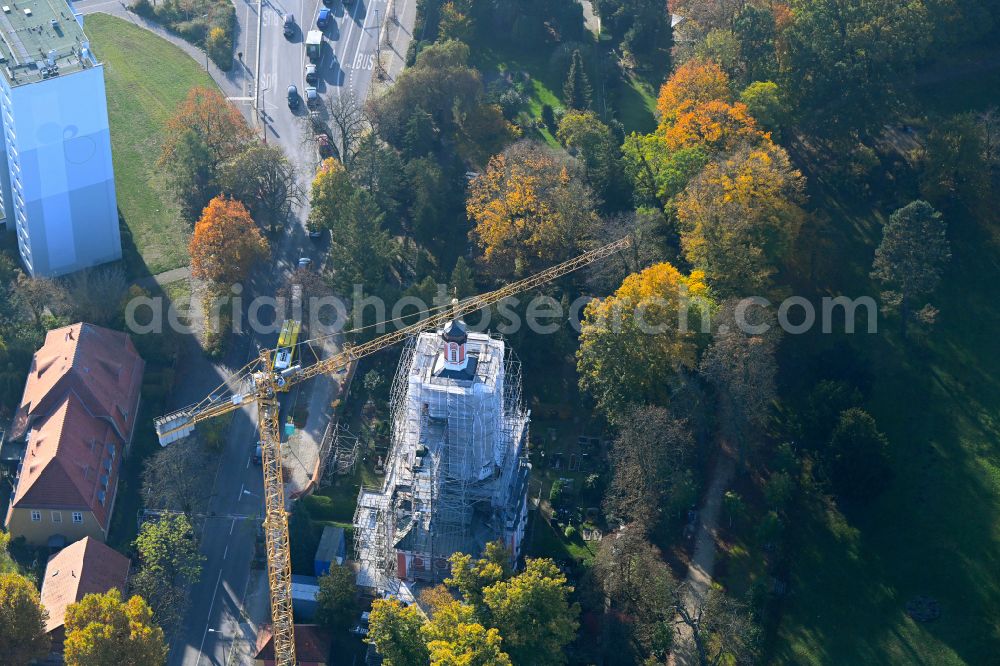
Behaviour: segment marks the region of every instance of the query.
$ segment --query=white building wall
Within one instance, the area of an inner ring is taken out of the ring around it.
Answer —
[[[28,272],[35,276],[53,277],[116,260],[122,257],[103,71],[103,66],[97,65],[83,70],[11,88],[5,78],[0,77],[0,111],[4,132],[7,183],[3,190],[7,217],[16,231],[22,260]]]

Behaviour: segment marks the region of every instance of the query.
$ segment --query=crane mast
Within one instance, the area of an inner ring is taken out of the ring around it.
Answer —
[[[231,412],[251,403],[256,404],[262,453],[265,514],[264,527],[267,555],[275,661],[280,666],[296,665],[292,603],[291,570],[287,512],[285,506],[280,433],[278,392],[322,374],[333,373],[360,359],[403,341],[411,336],[445,325],[452,320],[490,306],[510,297],[538,287],[629,247],[632,238],[625,237],[493,291],[461,300],[448,309],[433,314],[422,320],[358,345],[347,346],[339,353],[305,367],[297,365],[278,371],[274,367],[271,350],[262,350],[260,355],[199,403],[153,420],[162,447],[192,433],[197,423]]]

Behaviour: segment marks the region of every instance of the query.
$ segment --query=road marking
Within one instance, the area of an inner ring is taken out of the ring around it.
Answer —
[[[231,526],[230,533],[229,531],[230,536],[231,536],[234,530],[235,524],[235,517],[232,521]]]
[[[214,588],[212,599],[206,620],[205,629],[198,654],[197,664],[200,664],[202,657],[204,644],[208,632],[212,611],[214,607],[214,602],[218,592],[218,588],[221,581],[222,570],[220,568],[216,584]]]
[[[224,551],[223,560],[225,560],[227,559],[228,551],[228,544],[229,546],[228,542]]]
[[[245,484],[241,484],[241,488],[237,498],[237,502],[241,501],[245,488]]]

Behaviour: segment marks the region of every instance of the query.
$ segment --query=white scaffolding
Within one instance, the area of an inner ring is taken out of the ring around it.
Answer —
[[[522,406],[520,364],[500,338],[471,332],[466,345],[470,360],[468,370],[458,373],[441,372],[441,335],[424,333],[406,344],[391,390],[391,443],[386,465],[386,476],[381,490],[361,489],[355,519],[355,554],[360,566],[358,585],[395,593],[400,589],[398,577],[417,582],[437,583],[449,574],[448,557],[456,551],[478,554],[488,540],[503,539],[516,555],[523,532],[528,470],[524,455],[529,415]]]

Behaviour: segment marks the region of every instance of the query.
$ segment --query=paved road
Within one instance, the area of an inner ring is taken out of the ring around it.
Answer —
[[[262,511],[262,481],[260,469],[250,461],[256,441],[256,416],[249,407],[234,414],[215,480],[202,536],[203,576],[191,591],[191,607],[171,646],[169,665],[248,664],[258,622],[267,621],[267,603],[248,604],[248,593],[258,603],[267,596],[260,573],[250,571]],[[234,0],[238,23],[236,50],[243,55],[228,74],[208,63],[208,71],[224,91],[268,141],[280,143],[297,168],[303,189],[307,188],[318,161],[315,145],[307,141],[306,111],[291,112],[286,103],[287,88],[291,83],[303,91],[305,66],[304,35],[314,24],[321,0]],[[325,98],[336,95],[351,95],[360,103],[369,95],[379,35],[389,38],[384,61],[391,77],[401,70],[415,15],[415,0],[387,0],[399,4],[392,13],[399,16],[386,22],[386,0],[333,0],[334,25],[328,26],[319,68],[318,92]],[[256,354],[258,345],[275,346],[277,333],[245,333],[236,337],[223,362],[216,365],[206,359],[193,339],[179,364],[176,385],[167,405],[174,410],[197,401],[221,383],[226,375]],[[311,416],[293,446],[286,446],[285,464],[294,467],[296,480],[308,474],[326,423],[325,408],[338,388],[334,377],[321,377],[284,398],[286,411],[296,400],[309,405]],[[248,284],[244,294],[273,294],[304,255],[320,261],[324,248],[308,238],[304,223],[308,213],[306,205],[298,207],[281,237],[273,241],[274,266]],[[127,11],[121,3],[111,0],[82,0],[74,5],[80,13],[105,12],[133,21],[173,42],[202,63],[203,52]],[[283,14],[294,13],[299,28],[290,40],[283,37]],[[259,86],[260,114],[254,114],[254,101]],[[258,42],[260,46],[260,73],[255,75]],[[327,344],[326,354],[336,350]],[[249,604],[258,610],[245,611]]]
[[[248,592],[260,594],[264,579],[250,569],[259,520],[217,520],[204,532],[202,551],[207,557],[201,582],[192,591],[192,606],[183,631],[172,646],[170,665],[248,664],[257,624],[266,618],[251,617],[243,612]],[[303,190],[307,190],[318,161],[315,145],[309,141],[304,106],[294,113],[287,106],[287,87],[294,84],[303,92],[306,60],[304,49],[305,32],[313,27],[321,0],[269,0],[262,3],[259,23],[256,4],[236,0],[244,64],[250,72],[255,66],[259,24],[260,61],[259,84],[261,130],[269,143],[279,142],[297,168]],[[385,0],[350,0],[345,4],[335,0],[331,8],[337,20],[328,27],[318,71],[320,79],[317,88],[324,101],[332,95],[353,95],[360,103],[366,98],[372,75],[379,23],[385,18]],[[257,439],[255,414],[240,412],[234,420],[211,506],[216,513],[257,515],[262,512],[262,481],[259,468],[247,462]],[[293,448],[286,445],[285,463],[297,464],[299,478],[309,465],[309,453],[314,454],[327,422],[323,412],[337,388],[334,378],[321,377],[286,398],[286,403],[302,401],[310,406],[310,420]],[[308,239],[304,224],[308,211],[304,205],[296,211],[295,219],[277,244],[275,277],[293,270],[302,255],[320,261],[323,249]],[[299,27],[289,40],[283,36],[283,14],[293,13]],[[254,293],[274,293],[277,279],[254,286]],[[258,336],[248,347],[252,348],[258,343],[274,345],[277,336]],[[243,109],[252,119],[252,101],[244,100]],[[254,98],[254,88],[249,85],[246,97]],[[264,611],[267,604],[257,604]]]

